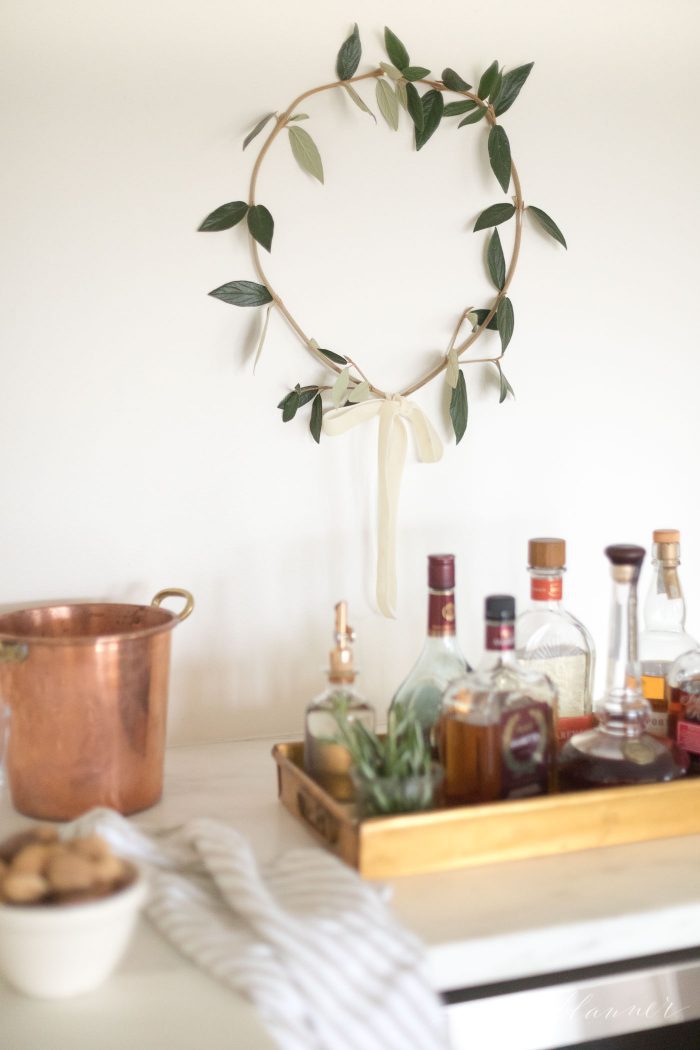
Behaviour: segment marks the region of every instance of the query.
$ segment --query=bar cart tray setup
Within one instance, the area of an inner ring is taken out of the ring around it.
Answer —
[[[700,834],[700,776],[667,783],[620,787],[558,794],[358,820],[353,805],[334,800],[303,770],[303,742],[275,744],[271,753],[277,765],[279,798],[289,811],[302,821],[329,849],[366,878],[381,879],[479,865],[685,835]]]

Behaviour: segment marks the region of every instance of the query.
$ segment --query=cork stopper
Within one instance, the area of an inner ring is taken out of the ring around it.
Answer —
[[[617,544],[605,547],[605,554],[613,565],[624,565],[640,567],[645,555],[645,549],[636,545],[626,544]]]
[[[563,569],[566,564],[566,547],[565,540],[558,538],[535,538],[529,540],[528,549],[528,562],[530,568],[553,569]]]
[[[436,554],[428,556],[428,587],[433,590],[446,591],[453,590],[455,586],[455,556],[452,554]]]
[[[680,531],[671,529],[658,529],[653,531],[653,541],[656,543],[680,543]]]
[[[353,681],[355,677],[352,646],[354,639],[354,632],[347,622],[347,602],[341,601],[335,605],[335,645],[329,655],[329,677],[331,681]]]
[[[661,562],[665,567],[677,567],[680,563],[680,531],[671,529],[659,529],[653,531],[653,556],[656,560]]]

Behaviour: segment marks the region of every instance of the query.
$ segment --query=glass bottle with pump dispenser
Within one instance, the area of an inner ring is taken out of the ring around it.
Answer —
[[[520,663],[549,677],[557,689],[559,718],[557,726],[557,736],[560,746],[576,732],[593,728],[592,695],[595,654],[593,640],[584,625],[562,607],[563,577],[566,564],[566,545],[562,538],[537,538],[529,540],[528,553],[532,605],[518,616],[516,623],[516,652]]]
[[[685,632],[685,604],[678,573],[680,562],[680,532],[676,530],[655,530],[653,534],[652,563],[653,576],[646,597],[644,609],[644,629],[640,638],[640,653],[643,693],[652,708],[648,731],[658,736],[665,737],[670,735],[673,727],[669,723],[670,696],[667,675],[672,662],[680,655],[697,647],[697,642]]]
[[[356,691],[354,685],[357,674],[354,668],[353,653],[354,632],[347,622],[347,603],[342,601],[335,606],[335,644],[330,653],[330,663],[328,673],[329,687],[307,707],[305,721],[304,768],[331,796],[340,801],[350,801],[353,797],[353,786],[350,773],[351,759],[347,749],[337,741],[339,729],[336,717],[341,714],[349,721],[360,721],[369,729],[374,729],[375,717],[374,710]]]

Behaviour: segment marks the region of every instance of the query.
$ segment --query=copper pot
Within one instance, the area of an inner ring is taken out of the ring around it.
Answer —
[[[11,707],[11,728],[7,759],[8,780],[14,806],[27,816],[60,821],[73,818],[94,806],[107,805],[126,815],[149,807],[160,798],[162,790],[171,629],[191,614],[194,604],[191,593],[180,589],[160,590],[150,606],[124,604],[70,603],[58,606],[33,608],[0,615],[0,695]],[[179,614],[160,607],[161,601],[170,596],[184,597],[186,605]]]

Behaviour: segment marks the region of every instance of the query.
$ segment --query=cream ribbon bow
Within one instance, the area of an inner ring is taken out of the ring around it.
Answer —
[[[407,447],[407,435],[404,420],[412,425],[419,458],[422,462],[436,462],[441,459],[443,450],[441,441],[429,420],[417,405],[400,395],[375,399],[325,412],[323,419],[323,431],[330,436],[339,435],[379,415],[378,466],[378,545],[376,591],[377,603],[383,615],[393,618],[397,594],[396,557],[396,536],[399,493]]]

